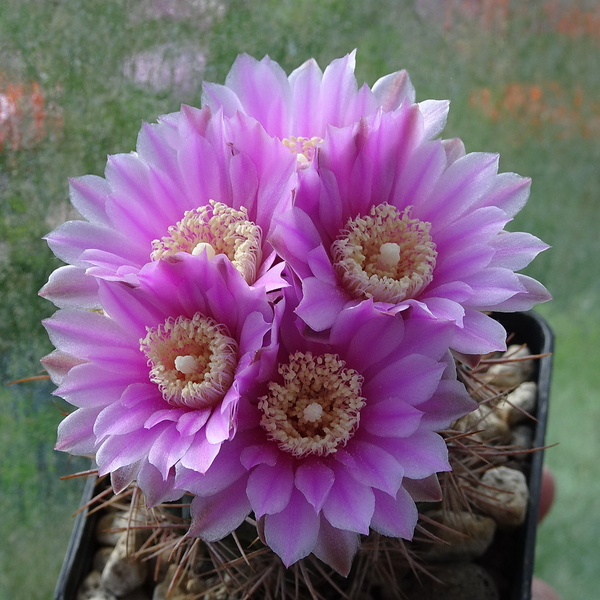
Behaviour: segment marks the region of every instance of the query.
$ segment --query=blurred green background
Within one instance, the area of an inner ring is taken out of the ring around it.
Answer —
[[[521,0],[302,0],[1,0],[0,7],[0,535],[0,599],[50,599],[72,525],[71,513],[77,508],[82,481],[58,481],[59,477],[86,467],[86,463],[52,451],[56,426],[65,407],[49,394],[54,387],[44,379],[6,386],[14,380],[40,375],[39,358],[52,349],[39,321],[53,312],[53,307],[36,294],[58,263],[40,237],[72,215],[67,196],[67,178],[88,173],[102,174],[107,154],[132,151],[141,122],[178,109],[181,103],[199,105],[201,79],[222,82],[238,52],[275,58],[288,72],[313,55],[322,66],[357,47],[358,81],[371,84],[381,75],[406,67],[421,99],[452,99],[446,137],[461,136],[468,150],[501,152],[501,171],[515,171],[534,179],[530,201],[511,226],[516,230],[528,230],[552,245],[527,272],[546,283],[556,300],[538,309],[549,319],[557,338],[548,444],[560,443],[545,454],[559,482],[555,507],[538,533],[536,573],[551,583],[565,600],[597,597],[600,526],[600,375],[599,362],[600,234],[600,9],[597,1]]]

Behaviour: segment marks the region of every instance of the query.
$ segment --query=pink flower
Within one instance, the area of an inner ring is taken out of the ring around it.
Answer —
[[[148,262],[171,256],[179,252],[227,255],[249,284],[264,285],[270,289],[282,285],[279,276],[282,265],[271,268],[275,257],[268,239],[274,212],[290,208],[295,180],[295,159],[281,143],[268,136],[257,122],[240,114],[226,120],[219,111],[213,115],[208,107],[201,110],[183,106],[181,112],[163,116],[156,125],[144,124],[138,139],[137,152],[109,157],[104,178],[89,175],[71,181],[71,201],[85,219],[65,223],[47,236],[48,243],[56,255],[74,268],[58,269],[41,293],[60,306],[87,306],[94,301],[96,283],[83,276],[136,283],[136,273]]]
[[[435,473],[450,470],[445,441],[435,432],[473,409],[475,405],[455,376],[454,364],[447,351],[452,325],[424,319],[403,319],[383,314],[369,301],[339,312],[333,324],[328,345],[302,338],[292,321],[293,302],[287,309],[282,323],[278,371],[273,376],[258,404],[240,404],[240,428],[235,438],[225,443],[210,469],[203,476],[184,468],[177,468],[177,484],[194,493],[190,534],[214,541],[234,530],[252,510],[256,516],[263,541],[289,565],[311,553],[346,575],[361,538],[371,528],[383,534],[411,539],[417,520],[416,500],[439,500],[441,494]],[[288,303],[293,294],[286,290]]]
[[[390,314],[412,309],[412,314],[455,323],[451,347],[465,354],[477,354],[505,348],[505,329],[483,312],[525,310],[550,298],[545,288],[532,278],[516,273],[548,246],[528,233],[509,233],[503,228],[526,203],[530,181],[511,173],[498,174],[498,156],[478,152],[466,155],[460,141],[428,140],[423,115],[416,105],[406,102],[393,113],[377,113],[350,127],[329,130],[311,169],[302,170],[294,207],[278,219],[278,226],[270,241],[302,280],[303,299],[296,312],[315,331],[327,331],[342,308],[372,298],[377,309]]]
[[[99,281],[99,295],[105,313],[70,309],[60,310],[44,323],[57,350],[45,360],[59,387],[55,393],[77,408],[59,426],[57,449],[80,455],[95,455],[100,474],[111,473],[113,486],[117,492],[136,479],[151,504],[183,494],[174,485],[175,466],[180,465],[199,473],[206,471],[216,457],[223,442],[235,436],[238,404],[249,399],[276,350],[268,348],[274,316],[263,288],[250,288],[228,259],[219,255],[210,261],[205,254],[198,256],[180,254],[173,259],[150,262],[138,272],[139,285],[135,288],[120,282]]]
[[[203,83],[203,104],[210,106],[213,110],[222,109],[227,117],[242,113],[252,117],[261,123],[268,134],[281,140],[297,155],[302,164],[313,157],[330,127],[340,128],[356,123],[361,117],[373,114],[379,110],[394,111],[405,102],[415,103],[415,91],[406,72],[402,70],[380,78],[371,89],[366,84],[359,88],[354,74],[355,51],[342,58],[332,61],[323,72],[313,58],[307,61],[287,76],[281,67],[267,56],[259,61],[246,54],[239,55],[226,78],[225,85]],[[440,134],[445,124],[449,102],[428,100],[419,104],[429,138]]]

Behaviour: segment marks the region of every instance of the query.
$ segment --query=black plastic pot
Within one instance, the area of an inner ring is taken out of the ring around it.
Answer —
[[[99,513],[88,514],[90,509],[86,507],[81,509],[77,515],[56,586],[54,596],[55,600],[75,600],[80,583],[91,570],[93,557],[96,547],[94,532]],[[85,507],[94,497],[98,479],[94,476],[88,476],[82,496],[81,507]]]
[[[541,487],[543,460],[543,449],[531,453],[526,470],[530,492],[526,522],[514,531],[497,535],[492,553],[495,557],[502,556],[501,564],[495,564],[490,567],[500,573],[502,580],[500,587],[502,600],[531,600],[531,584],[534,566],[536,534]],[[538,384],[538,392],[533,441],[533,448],[543,448],[545,441],[552,367],[553,333],[546,321],[535,312],[519,313],[494,313],[493,317],[504,326],[508,334],[512,334],[511,343],[527,344],[532,354],[549,354],[536,361],[536,370],[534,377]],[[55,600],[75,600],[80,583],[90,571],[96,545],[94,534],[98,513],[89,514],[89,510],[85,508],[78,513],[55,591]],[[96,493],[105,487],[107,483],[101,483],[99,488],[96,477],[89,477],[84,490],[81,506],[86,506]]]
[[[531,584],[534,570],[536,535],[539,509],[544,451],[538,450],[530,455],[530,461],[526,472],[529,488],[529,499],[526,522],[516,530],[504,536],[500,535],[497,543],[506,546],[505,555],[507,559],[506,572],[510,574],[511,581],[505,600],[531,600]],[[533,448],[543,448],[545,443],[552,369],[552,354],[554,346],[554,334],[545,319],[533,312],[523,313],[494,313],[493,316],[514,336],[510,343],[527,344],[532,354],[548,354],[536,361],[536,371],[534,378],[538,384],[537,392],[536,419],[533,441]]]

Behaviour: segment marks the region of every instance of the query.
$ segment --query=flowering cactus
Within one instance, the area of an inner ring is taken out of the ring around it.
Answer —
[[[508,233],[503,228],[526,201],[530,181],[513,174],[497,174],[497,156],[466,153],[460,140],[439,140],[449,105],[443,101],[415,102],[414,90],[405,71],[389,74],[371,87],[357,87],[353,53],[321,70],[312,59],[287,76],[275,61],[239,56],[223,86],[205,83],[203,109],[187,107],[142,128],[135,153],[110,157],[104,178],[89,176],[71,181],[71,200],[85,220],[66,223],[47,236],[51,249],[68,264],[55,271],[41,293],[62,309],[44,323],[57,350],[43,361],[59,387],[55,392],[77,408],[60,426],[57,449],[95,457],[100,473],[109,473],[117,493],[135,479],[151,504],[192,493],[190,534],[212,542],[230,534],[253,512],[261,539],[289,566],[310,553],[347,575],[361,535],[370,531],[410,540],[417,522],[416,502],[441,499],[436,473],[450,469],[446,446],[438,431],[476,406],[457,379],[451,350],[470,356],[504,347],[504,330],[484,312],[521,310],[550,297],[542,284],[517,272],[548,246],[528,233]]]

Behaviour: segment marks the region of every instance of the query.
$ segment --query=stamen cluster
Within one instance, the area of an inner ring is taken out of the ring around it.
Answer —
[[[317,136],[314,136],[310,138],[291,136],[282,140],[283,145],[287,147],[292,153],[297,155],[298,164],[299,168],[306,167],[313,159],[319,146],[323,143],[323,139]]]
[[[432,280],[437,256],[436,247],[430,235],[431,224],[410,218],[410,206],[401,212],[395,207],[386,203],[371,207],[369,215],[357,217],[348,221],[344,230],[333,244],[331,250],[335,266],[342,279],[343,285],[353,297],[361,299],[371,298],[381,302],[397,303],[416,294],[427,286]]]
[[[279,364],[278,371],[284,383],[269,382],[269,394],[260,399],[258,405],[262,412],[261,425],[267,432],[269,438],[275,441],[281,449],[299,458],[313,454],[323,456],[329,455],[347,444],[359,424],[360,410],[366,402],[361,395],[362,376],[353,369],[346,368],[346,363],[336,355],[330,354],[315,356],[310,352],[305,353],[297,352],[290,355],[288,364]]]
[[[165,323],[153,328],[148,328],[146,337],[140,341],[140,348],[147,357],[150,370],[150,380],[158,385],[166,401],[175,406],[194,408],[206,408],[218,404],[232,384],[237,363],[237,342],[231,338],[227,327],[197,312],[191,320],[183,317],[166,319]]]
[[[169,236],[152,242],[151,260],[157,260],[171,256],[179,252],[185,252],[195,255],[206,252],[210,259],[217,254],[223,254],[228,257],[249,284],[253,283],[256,277],[256,273],[261,261],[261,245],[262,233],[260,227],[249,221],[246,207],[237,210],[222,203],[210,200],[208,204],[185,212],[183,219],[168,229]]]

